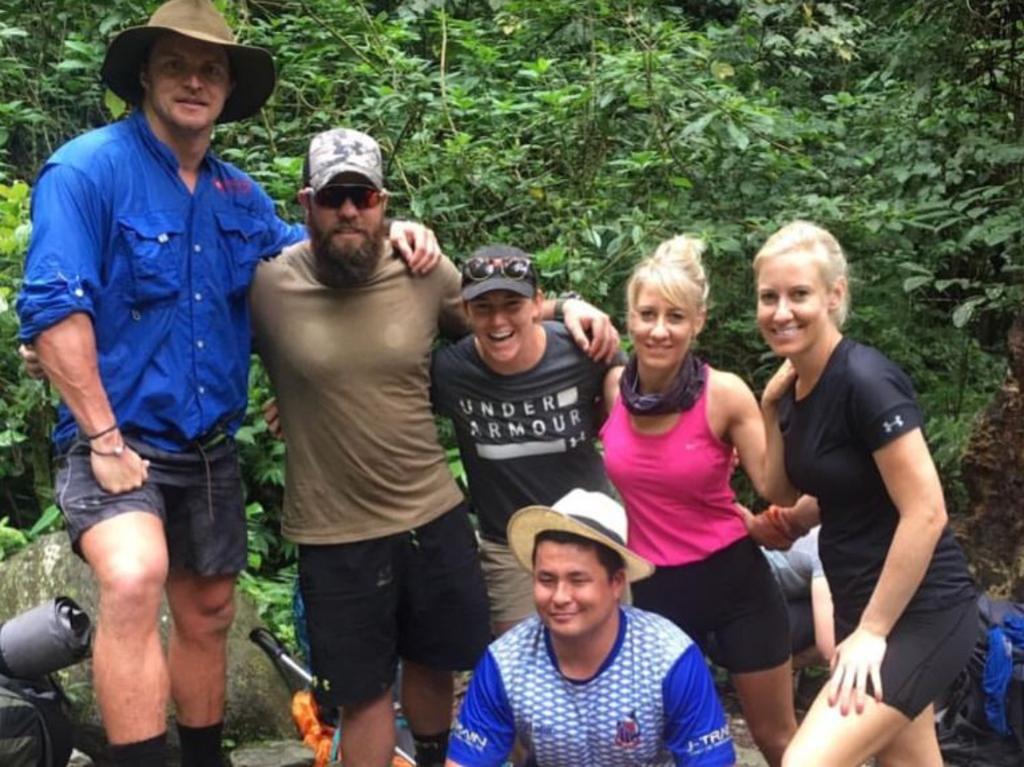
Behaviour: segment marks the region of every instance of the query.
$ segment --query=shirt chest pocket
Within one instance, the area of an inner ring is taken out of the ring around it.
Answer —
[[[217,211],[215,214],[221,247],[227,261],[229,290],[233,294],[244,292],[251,283],[256,266],[261,257],[272,255],[263,252],[267,223],[252,215],[243,213]]]
[[[120,247],[127,263],[130,276],[128,293],[131,304],[137,306],[148,306],[172,301],[177,298],[181,290],[184,247],[183,242],[183,226],[164,215],[151,214],[121,217],[118,222]]]

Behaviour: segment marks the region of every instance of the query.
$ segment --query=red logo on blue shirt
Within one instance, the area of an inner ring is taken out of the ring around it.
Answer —
[[[640,739],[641,731],[638,723],[635,717],[635,711],[632,711],[627,717],[619,721],[616,726],[616,732],[615,745],[624,748],[632,748],[636,746]]]
[[[222,193],[243,194],[247,194],[251,191],[252,185],[248,179],[217,179],[213,181],[213,187]]]

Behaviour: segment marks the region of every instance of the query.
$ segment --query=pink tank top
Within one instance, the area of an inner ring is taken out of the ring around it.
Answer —
[[[698,561],[746,536],[746,530],[734,507],[735,496],[729,483],[733,468],[733,449],[712,432],[707,419],[707,384],[693,408],[681,413],[676,425],[666,433],[655,435],[641,434],[633,426],[621,398],[617,398],[610,415],[600,432],[607,472],[624,501],[629,521],[629,548],[657,565],[675,566]]]

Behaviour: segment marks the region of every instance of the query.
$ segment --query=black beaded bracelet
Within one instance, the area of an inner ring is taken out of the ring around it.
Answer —
[[[114,424],[100,431],[93,434],[83,434],[84,439],[88,442],[91,442],[101,437],[111,433],[118,429],[118,424],[115,422]]]

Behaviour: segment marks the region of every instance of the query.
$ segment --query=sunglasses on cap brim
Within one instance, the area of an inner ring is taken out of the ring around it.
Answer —
[[[462,275],[466,280],[476,282],[482,281],[497,275],[514,280],[536,280],[531,259],[516,256],[492,258],[478,256],[471,258],[464,263],[462,270]]]
[[[325,208],[336,209],[342,206],[347,199],[359,210],[363,210],[377,207],[381,202],[383,195],[382,191],[372,187],[355,185],[345,185],[333,184],[324,187],[312,194],[312,198],[316,205]]]

